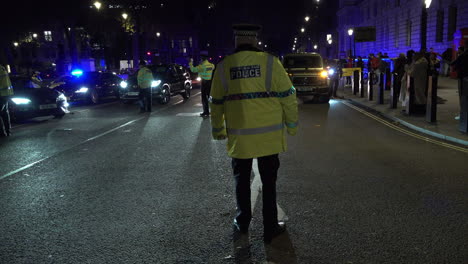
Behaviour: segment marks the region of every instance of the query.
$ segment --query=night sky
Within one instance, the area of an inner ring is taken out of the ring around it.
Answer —
[[[264,28],[262,32],[263,36],[275,45],[282,48],[290,45],[294,35],[299,34],[299,29],[304,23],[304,17],[315,0],[296,0],[282,1],[260,0],[216,1],[210,0],[193,1],[183,0],[168,0],[164,1],[158,0],[151,1],[145,0],[109,0],[102,3],[148,3],[152,7],[145,18],[145,22],[159,24],[169,23],[178,24],[187,24],[197,26],[196,21],[201,17],[204,22],[203,29],[214,34],[232,34],[231,24],[238,22],[260,23]],[[3,12],[2,25],[9,25],[2,28],[3,41],[11,42],[11,38],[17,37],[20,33],[42,29],[47,25],[59,21],[63,23],[74,23],[89,28],[89,16],[96,15],[89,7],[95,1],[81,0],[44,0],[40,1],[24,0],[16,0],[6,3],[8,12]],[[336,28],[336,18],[337,0],[321,0],[319,16],[315,22],[314,29],[324,33],[330,33]],[[214,3],[214,9],[208,10],[210,4]],[[106,12],[121,12],[119,9]],[[164,9],[160,8],[160,3],[164,3]]]

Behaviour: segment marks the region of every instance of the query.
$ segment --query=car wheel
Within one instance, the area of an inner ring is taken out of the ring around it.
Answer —
[[[183,91],[181,94],[184,99],[189,99],[191,95],[191,86],[190,84],[186,84],[185,87],[184,93]]]
[[[160,100],[159,98],[159,103],[161,104],[165,104],[169,103],[170,99],[171,99],[171,95],[170,92],[169,87],[166,86],[162,88],[162,94]]]
[[[94,89],[91,90],[90,99],[93,104],[98,104],[100,99],[98,94],[96,90]]]

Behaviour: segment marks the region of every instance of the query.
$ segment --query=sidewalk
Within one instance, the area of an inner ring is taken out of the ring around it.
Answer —
[[[344,96],[344,100],[348,100],[362,107],[372,109],[380,113],[387,118],[399,123],[402,125],[425,134],[461,145],[468,146],[468,134],[461,133],[458,129],[458,121],[453,118],[459,115],[459,101],[457,85],[457,80],[444,77],[440,77],[438,83],[438,88],[437,95],[446,100],[443,104],[437,104],[437,120],[434,124],[428,123],[425,119],[425,115],[416,115],[408,116],[402,113],[403,108],[400,101],[396,109],[390,109],[390,91],[384,91],[384,104],[377,104],[378,92],[378,87],[374,87],[374,101],[368,101],[367,96],[367,84],[364,85],[365,93],[365,97],[361,99],[358,95],[353,95],[351,86],[340,87],[338,91],[338,96]]]

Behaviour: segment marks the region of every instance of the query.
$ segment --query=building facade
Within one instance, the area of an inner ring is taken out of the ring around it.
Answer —
[[[337,31],[338,35],[338,51],[341,56],[353,55],[360,56],[367,56],[371,53],[387,53],[391,57],[397,57],[399,53],[405,53],[409,50],[420,51],[424,44],[424,35],[426,35],[426,50],[433,48],[435,52],[442,53],[448,48],[457,48],[460,42],[457,36],[461,30],[468,27],[468,0],[434,0],[430,1],[418,0],[340,0],[339,9],[337,13],[338,25]],[[359,27],[375,27],[376,36],[375,41],[361,42],[355,42],[354,35],[349,35],[347,30]],[[427,12],[427,20],[424,19],[424,12]],[[423,30],[426,23],[427,30]]]

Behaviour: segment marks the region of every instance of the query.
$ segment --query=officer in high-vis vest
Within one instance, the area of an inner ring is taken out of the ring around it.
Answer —
[[[10,118],[8,108],[8,102],[9,98],[13,95],[13,89],[9,78],[8,73],[4,66],[0,65],[0,137],[10,136],[11,133],[10,128],[11,130]]]
[[[152,71],[146,66],[146,62],[142,59],[139,64],[140,68],[138,71],[137,78],[138,85],[139,91],[139,95],[140,113],[149,112],[153,111],[152,110],[152,97],[151,84],[154,78],[153,77]]]
[[[190,60],[189,64],[191,72],[197,73],[202,80],[201,85],[201,95],[203,108],[203,112],[199,116],[205,117],[210,115],[209,106],[209,99],[212,80],[212,74],[214,70],[215,65],[209,62],[207,54],[201,54],[202,63],[195,67],[193,64],[193,59]]]
[[[219,140],[227,139],[227,151],[232,160],[237,206],[237,212],[234,222],[234,230],[241,233],[247,233],[252,216],[251,209],[250,179],[252,166],[252,159],[257,158],[260,175],[263,185],[262,191],[263,207],[264,243],[270,243],[272,239],[285,231],[284,223],[278,223],[278,216],[276,198],[276,184],[277,174],[280,164],[278,154],[286,151],[286,134],[295,135],[298,128],[298,109],[295,89],[280,61],[274,56],[260,50],[256,47],[257,41],[257,36],[260,26],[243,24],[234,26],[236,49],[234,54],[228,56],[218,64],[214,75],[211,93],[211,114],[212,134],[214,139]]]

